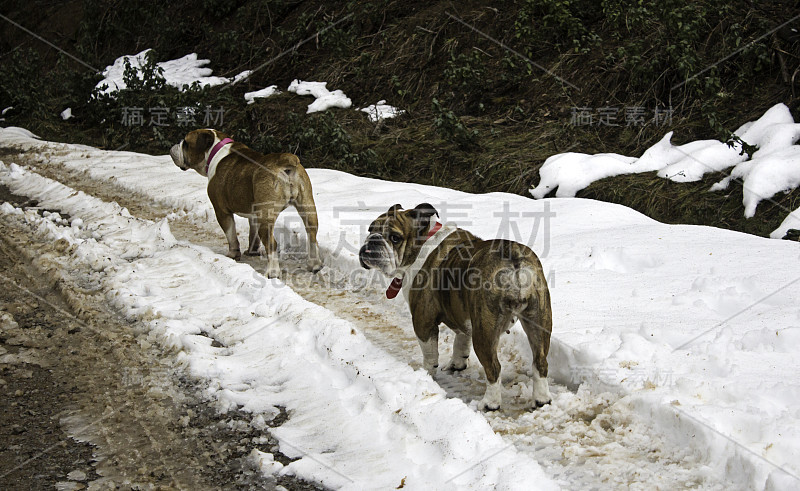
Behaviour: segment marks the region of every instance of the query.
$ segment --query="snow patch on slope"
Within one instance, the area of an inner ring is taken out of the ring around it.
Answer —
[[[286,90],[292,92],[298,95],[310,95],[315,97],[315,101],[308,106],[307,113],[311,113],[323,111],[333,107],[344,108],[348,108],[352,106],[352,101],[340,90],[331,91],[327,89],[327,82],[307,82],[294,79]]]
[[[247,76],[250,72],[243,72],[232,78],[212,76],[213,70],[205,66],[211,62],[207,59],[199,59],[197,53],[191,53],[181,58],[158,63],[157,66],[161,68],[167,84],[182,89],[197,82],[204,87],[236,82]],[[127,87],[124,81],[125,62],[129,62],[132,68],[140,71],[147,61],[147,55],[152,49],[147,49],[135,55],[127,55],[117,58],[112,65],[107,66],[102,74],[105,78],[96,85],[101,94],[112,94]]]
[[[746,218],[752,218],[760,201],[771,198],[780,192],[789,192],[800,186],[800,166],[797,159],[800,152],[795,144],[800,138],[800,123],[795,123],[787,106],[779,103],[767,110],[759,120],[746,123],[734,132],[741,140],[758,148],[750,160],[740,141],[734,141],[731,145],[717,140],[700,140],[677,146],[670,143],[674,132],[669,132],[658,142],[646,150],[639,159],[615,154],[602,154],[564,153],[549,157],[539,170],[540,182],[529,190],[534,198],[541,199],[556,189],[555,197],[573,197],[581,190],[600,179],[622,175],[657,171],[657,176],[677,182],[696,182],[708,173],[719,172],[734,167],[729,176],[712,186],[711,191],[725,191],[733,178],[743,180],[744,193],[743,202]],[[786,227],[782,225],[771,236],[784,235]]]

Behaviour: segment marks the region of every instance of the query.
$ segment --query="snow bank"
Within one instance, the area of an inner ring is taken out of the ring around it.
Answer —
[[[11,126],[9,127],[0,128],[1,133],[2,131],[2,136],[10,140],[18,140],[24,142],[28,145],[34,144],[35,140],[40,140],[40,137],[26,129],[18,127]]]
[[[691,182],[700,180],[707,173],[722,171],[748,159],[747,153],[743,151],[741,143],[736,142],[732,147],[721,141],[711,145],[686,154],[684,158],[673,164],[666,166],[658,172],[659,177],[667,178],[677,182]],[[775,132],[782,129],[783,125],[793,125],[794,121],[787,106],[783,104],[777,104],[765,112],[763,116],[756,121],[735,131],[734,134],[750,145],[767,146],[767,151],[773,151],[788,143],[785,139],[771,137]]]
[[[298,95],[312,95],[316,100],[308,106],[307,113],[311,113],[323,111],[333,107],[348,108],[352,106],[352,102],[341,90],[329,91],[326,86],[327,82],[306,82],[295,79],[291,83],[287,89],[288,92],[292,92]]]
[[[556,189],[556,197],[574,197],[576,193],[596,180],[606,177],[634,172],[632,165],[637,159],[616,154],[601,154],[591,155],[580,153],[565,153],[555,155],[547,159],[539,171],[540,179],[539,185],[530,190],[532,197],[539,199],[544,198],[551,190]]]
[[[331,170],[309,169],[321,222],[318,236],[328,270],[343,271],[376,306],[408,320],[405,305],[382,298],[382,285],[359,267],[357,253],[371,220],[396,202],[408,207],[427,201],[439,209],[442,220],[452,221],[484,238],[510,238],[530,245],[542,259],[552,293],[554,329],[549,361],[551,378],[558,383],[620,393],[629,410],[671,441],[700,455],[711,473],[726,475],[745,488],[795,489],[800,475],[800,415],[795,405],[800,395],[800,360],[795,351],[800,320],[800,253],[796,243],[766,239],[715,228],[661,224],[623,206],[580,199],[533,200],[502,193],[476,195],[440,188],[362,178]],[[365,482],[397,486],[411,471],[435,484],[449,479],[457,466],[450,458],[477,463],[490,452],[453,425],[464,417],[475,437],[496,449],[494,435],[462,401],[447,400],[432,380],[383,354],[342,321],[254,274],[252,269],[200,248],[179,244],[165,251],[134,235],[141,243],[120,245],[120,249],[145,247],[151,255],[122,264],[108,280],[132,313],[158,312],[153,331],[183,347],[192,370],[221,382],[216,397],[267,412],[276,404],[299,405],[280,437],[282,450],[299,441],[311,449],[293,468],[294,472],[345,487],[353,485],[318,462],[341,464],[349,477],[372,465]],[[0,142],[29,149],[57,150],[43,163],[85,173],[89,179],[108,181],[175,208],[177,214],[220,234],[220,252],[224,244],[205,192],[206,181],[200,175],[179,172],[167,156],[156,157],[35,141],[9,130],[0,130]],[[521,398],[519,385],[506,382],[530,369],[530,351],[518,325],[501,342],[505,402]],[[502,470],[493,459],[480,471],[470,472],[454,487],[475,487],[507,481],[519,454],[504,456]],[[283,248],[300,224],[295,214],[284,213],[276,228]],[[514,435],[514,445],[537,447],[535,428],[531,435]],[[85,221],[83,231],[93,227],[89,208],[69,213]],[[192,270],[209,279],[205,289],[190,281]],[[335,432],[317,423],[327,417],[347,431]],[[225,348],[212,348],[200,331],[216,337]],[[361,441],[349,434],[361,427],[371,431]],[[442,468],[419,467],[419,454]],[[538,475],[540,469],[525,462],[520,469]],[[305,401],[303,393],[320,390],[313,401]],[[675,155],[663,140],[659,152]],[[291,375],[294,369],[310,376],[301,380]],[[61,208],[67,197],[55,196]]]
[[[740,142],[731,145],[715,140],[700,140],[677,146],[670,143],[674,132],[669,132],[638,159],[616,154],[602,154],[564,153],[549,157],[540,168],[540,182],[529,190],[534,198],[541,199],[557,188],[555,197],[573,197],[580,191],[599,179],[627,174],[657,171],[657,176],[679,182],[692,182],[700,180],[707,173],[722,171],[734,167],[729,177],[714,185],[710,190],[719,191],[726,189],[732,179],[744,179],[744,213],[747,218],[753,217],[758,203],[780,192],[788,192],[800,186],[800,166],[797,161],[798,149],[794,144],[800,139],[800,123],[795,123],[787,106],[778,103],[756,121],[745,123],[733,133],[750,145],[759,146],[750,161]]]
[[[788,215],[781,224],[778,228],[771,233],[770,237],[776,239],[781,239],[786,236],[787,232],[792,229],[800,230],[800,207]]]
[[[233,78],[229,78],[212,76],[213,70],[204,66],[211,62],[207,59],[198,59],[197,53],[191,53],[181,58],[158,63],[157,64],[163,71],[163,75],[167,84],[181,89],[185,86],[191,86],[195,81],[204,87],[236,82],[249,75],[249,71],[242,72]],[[147,63],[147,53],[152,50],[146,49],[138,54],[122,56],[118,58],[101,73],[105,78],[96,85],[101,94],[112,94],[127,87],[123,79],[125,67],[125,61],[129,60],[130,66],[138,70]]]
[[[750,219],[755,215],[756,209],[760,202],[771,198],[780,192],[788,192],[800,186],[800,146],[789,146],[766,154],[754,155],[754,159],[742,163],[736,166],[728,177],[713,186],[711,190],[721,190],[726,189],[732,179],[738,179],[743,181],[743,203],[745,207],[745,216]]]

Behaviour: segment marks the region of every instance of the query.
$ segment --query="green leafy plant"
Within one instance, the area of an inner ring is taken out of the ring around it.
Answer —
[[[446,140],[457,144],[463,147],[467,147],[477,144],[478,131],[474,129],[470,130],[456,114],[451,110],[443,106],[435,97],[432,101],[432,107],[434,115],[434,128],[439,136]]]
[[[747,152],[748,158],[752,158],[753,154],[759,149],[758,145],[753,145],[749,144],[743,140],[738,136],[734,134],[731,134],[725,143],[731,148],[735,148],[737,145],[741,146],[740,156],[746,154]]]
[[[331,113],[326,111],[319,114],[312,115],[304,118],[295,113],[288,114],[289,140],[296,143],[297,147],[296,152],[308,152],[316,155],[317,161],[332,160],[335,168],[360,167],[366,166],[374,162],[378,158],[370,148],[360,152],[354,150],[351,137],[345,129],[339,124]]]
[[[10,59],[0,64],[0,97],[8,107],[13,105],[15,112],[35,114],[40,117],[44,117],[48,111],[45,98],[46,84],[41,75],[41,64],[36,53],[30,49],[20,49],[11,53]]]
[[[537,44],[545,41],[553,44],[558,48],[563,47],[577,53],[586,53],[596,44],[600,41],[599,35],[587,27],[587,20],[595,15],[596,7],[596,2],[581,0],[523,0],[518,3],[517,13],[514,23],[514,37],[526,44],[524,50],[526,55],[532,56]]]

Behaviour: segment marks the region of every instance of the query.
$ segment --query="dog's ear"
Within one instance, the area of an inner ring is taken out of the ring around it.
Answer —
[[[435,215],[439,217],[438,211],[429,203],[423,203],[418,205],[411,211],[412,215],[415,219],[425,218],[429,218]]]
[[[207,131],[200,131],[197,135],[195,142],[195,147],[198,151],[203,152],[211,148],[214,143],[214,135]]]
[[[393,215],[397,213],[399,211],[403,210],[402,206],[400,204],[396,204],[389,208],[389,209],[387,213],[389,215]]]
[[[409,213],[412,218],[419,238],[426,233],[430,227],[431,217],[435,216],[439,216],[437,211],[433,206],[428,203],[422,203],[409,212]]]

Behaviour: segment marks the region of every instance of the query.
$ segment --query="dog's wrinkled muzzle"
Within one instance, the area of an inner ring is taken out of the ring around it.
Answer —
[[[383,237],[379,234],[371,234],[367,239],[364,245],[359,252],[359,260],[362,267],[366,269],[370,269],[379,265],[380,262],[385,261],[385,256],[382,252],[386,245]]]
[[[183,155],[181,147],[181,143],[179,143],[170,148],[170,155],[173,161],[180,169],[185,171],[189,169],[183,165]]]

